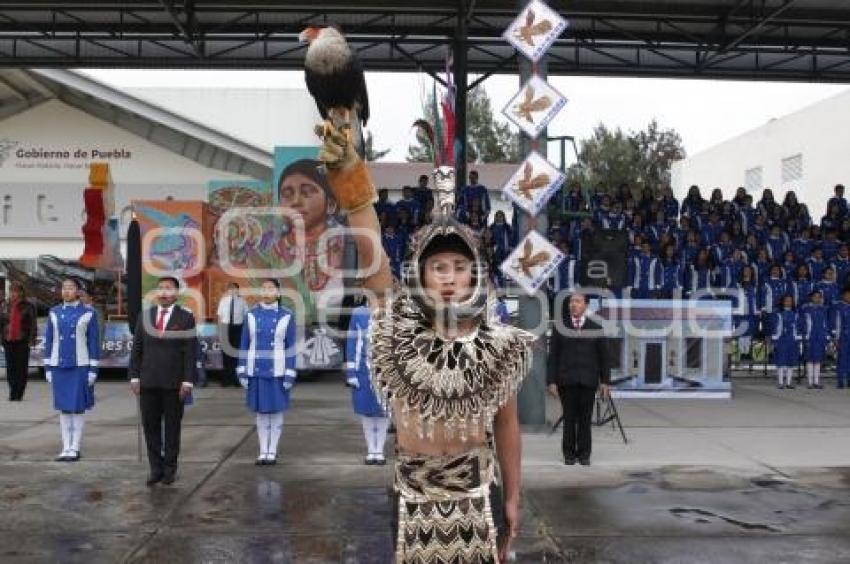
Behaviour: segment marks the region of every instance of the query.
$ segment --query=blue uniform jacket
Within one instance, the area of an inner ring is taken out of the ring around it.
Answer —
[[[89,374],[97,374],[100,351],[100,345],[97,316],[94,309],[79,302],[71,305],[60,304],[50,309],[45,332],[44,353],[44,365],[46,370],[53,368],[70,368],[89,367]]]
[[[347,382],[352,388],[352,402],[355,413],[368,417],[381,417],[386,416],[373,390],[370,376],[369,355],[369,339],[368,332],[371,314],[368,306],[359,306],[353,310],[346,342],[346,376]]]
[[[791,289],[789,283],[783,278],[769,278],[761,285],[760,304],[761,309],[770,312],[777,308],[780,300],[786,295],[791,294]]]
[[[241,353],[237,366],[237,373],[240,377],[257,378],[283,378],[283,387],[288,390],[294,385],[296,376],[295,366],[296,324],[293,314],[290,310],[282,306],[271,308],[259,304],[248,310],[244,321],[240,349]]]

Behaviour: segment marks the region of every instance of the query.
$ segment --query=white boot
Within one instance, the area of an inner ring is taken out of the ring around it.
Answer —
[[[59,461],[63,461],[64,458],[71,456],[71,422],[72,414],[60,413],[59,416],[60,428],[62,439],[62,450],[55,460]]]
[[[85,414],[72,414],[73,426],[71,437],[71,444],[70,448],[75,459],[79,459],[80,453],[80,448],[81,440],[85,423]]]
[[[361,422],[365,439],[367,444],[367,456],[366,461],[369,462],[374,459],[375,448],[372,418],[365,416],[361,416]]]
[[[380,463],[385,463],[386,459],[385,460],[384,450],[389,424],[389,419],[384,417],[374,418],[376,431],[375,442],[375,448],[376,460]]]
[[[260,454],[257,460],[258,463],[262,463],[266,460],[269,441],[270,428],[269,419],[269,414],[257,413],[256,416],[256,422]]]
[[[278,445],[282,433],[283,423],[283,412],[269,414],[270,428],[269,446],[267,452],[267,459],[274,464],[276,461]]]

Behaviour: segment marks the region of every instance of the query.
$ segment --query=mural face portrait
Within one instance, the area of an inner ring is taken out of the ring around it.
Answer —
[[[307,175],[296,173],[282,177],[279,186],[279,202],[281,207],[288,208],[292,210],[302,218],[306,232],[311,235],[317,230],[322,230],[327,224],[328,217],[336,212],[336,204],[328,198],[324,188]]]
[[[270,257],[272,265],[302,264],[299,273],[282,280],[283,286],[299,295],[307,324],[317,320],[318,311],[335,305],[342,300],[343,281],[341,274],[344,257],[344,234],[340,228],[343,222],[336,216],[338,208],[317,160],[301,159],[290,163],[283,168],[277,183],[278,204],[281,209],[294,213],[303,221],[303,237],[296,237],[296,232],[289,228],[284,228],[284,235],[275,241]],[[288,298],[284,293],[284,302],[289,308]]]

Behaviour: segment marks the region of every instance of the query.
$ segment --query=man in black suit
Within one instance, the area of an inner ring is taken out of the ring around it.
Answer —
[[[600,326],[586,317],[587,297],[579,292],[571,294],[569,301],[569,316],[565,318],[562,326],[555,324],[550,342],[547,382],[549,394],[560,398],[563,411],[563,438],[562,447],[565,464],[574,465],[576,461],[585,466],[590,465],[591,445],[591,420],[597,389],[603,395],[607,395],[610,372],[607,341]]]
[[[174,482],[180,445],[181,421],[183,413],[183,401],[192,390],[196,377],[197,341],[194,318],[191,311],[175,304],[179,288],[179,281],[172,277],[161,277],[157,286],[157,305],[140,315],[135,330],[129,368],[131,390],[139,397],[151,476],[147,480],[148,487],[160,482],[168,485]],[[164,425],[164,449],[163,444],[163,421]]]

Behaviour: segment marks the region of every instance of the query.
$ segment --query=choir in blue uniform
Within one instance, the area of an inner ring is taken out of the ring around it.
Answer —
[[[61,413],[59,418],[63,449],[55,460],[64,462],[80,460],[81,440],[85,422],[85,412],[94,407],[94,385],[97,377],[100,343],[96,310],[79,302],[80,283],[73,279],[65,279],[61,286],[62,304],[52,307],[49,312],[45,331],[44,352],[44,364],[46,377],[52,388],[54,408]]]
[[[241,384],[246,390],[246,403],[249,409],[256,414],[256,424],[260,451],[256,465],[276,465],[278,444],[283,428],[283,414],[289,408],[291,391],[296,380],[295,363],[296,322],[291,311],[279,304],[279,283],[273,279],[265,279],[261,286],[261,301],[247,312],[243,327],[237,371]]]
[[[837,186],[819,223],[791,190],[779,202],[770,189],[763,189],[759,197],[739,187],[730,201],[716,188],[706,200],[694,185],[680,204],[668,187],[656,194],[647,189],[637,194],[628,186],[600,187],[585,194],[577,184],[557,191],[548,204],[548,237],[567,257],[549,283],[549,290],[554,293],[578,286],[582,263],[582,237],[600,229],[627,230],[632,245],[627,260],[626,288],[613,288],[614,295],[627,295],[634,299],[659,298],[732,299],[735,310],[733,322],[741,332],[737,340],[742,355],[750,355],[752,339],[762,336],[771,343],[775,321],[787,316],[779,305],[786,295],[792,298],[794,314],[803,321],[814,291],[820,296],[829,334],[834,335],[847,306],[840,294],[850,281],[850,210],[841,185]],[[494,286],[505,284],[498,267],[518,243],[515,213],[509,222],[502,211],[497,211],[490,222],[490,204],[486,190],[476,178],[460,191],[458,219],[471,225],[482,218],[490,236],[483,237],[484,256],[488,258]],[[428,214],[414,206],[412,189],[408,189],[404,199],[396,204],[389,203],[385,192],[376,206],[384,229],[396,224],[395,236],[385,237],[385,246],[397,273],[405,242],[418,226],[428,222]],[[850,353],[841,358],[842,340],[820,339],[822,311],[815,307],[813,328],[810,333],[799,326],[798,335],[806,344],[810,337],[816,341],[812,347],[806,345],[794,360],[779,351],[780,361],[797,366],[804,360],[812,388],[820,385],[820,350],[830,351],[837,345],[840,369],[839,387],[850,385]],[[408,208],[413,221],[398,221],[398,208]]]
[[[366,465],[386,465],[384,450],[389,421],[372,387],[368,357],[368,335],[370,319],[370,311],[367,305],[360,305],[353,310],[346,342],[346,362],[345,366],[346,382],[352,389],[352,403],[354,412],[359,415],[367,445]]]

